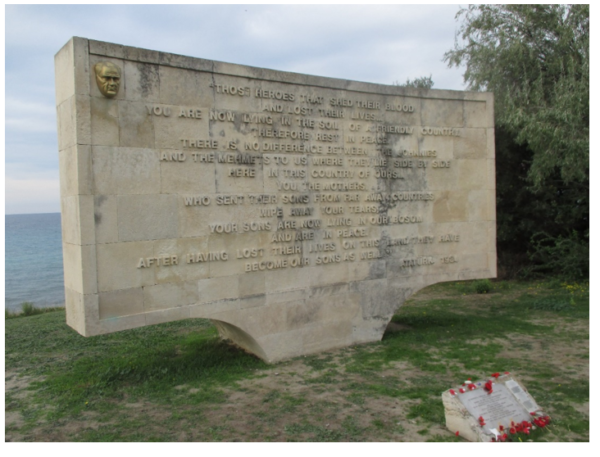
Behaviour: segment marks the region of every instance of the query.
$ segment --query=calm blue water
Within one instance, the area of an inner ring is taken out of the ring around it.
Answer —
[[[60,212],[45,214],[5,215],[5,309],[20,310],[21,302],[33,302],[37,307],[64,306],[64,293]]]

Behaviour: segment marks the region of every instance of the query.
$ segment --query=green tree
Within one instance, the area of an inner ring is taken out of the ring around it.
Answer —
[[[426,78],[425,76],[416,78],[411,81],[408,77],[406,82],[402,84],[397,81],[393,84],[395,85],[403,87],[430,89],[434,86],[434,83],[431,75]]]
[[[499,252],[504,242],[508,251],[526,248],[536,263],[535,268],[547,268],[563,273],[571,271],[586,272],[587,256],[581,256],[583,244],[587,249],[589,230],[589,5],[473,5],[457,13],[457,20],[461,21],[455,45],[444,57],[449,66],[465,66],[464,79],[470,89],[492,91],[495,95]],[[564,261],[565,268],[557,267],[565,255],[572,257]],[[578,261],[582,264],[576,268],[571,266]]]

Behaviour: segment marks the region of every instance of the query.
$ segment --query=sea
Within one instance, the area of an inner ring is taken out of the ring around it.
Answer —
[[[39,307],[47,307],[64,306],[64,293],[61,224],[61,213],[47,213],[45,214],[31,214],[5,215],[5,309],[12,311],[20,311],[22,302],[30,302]]]

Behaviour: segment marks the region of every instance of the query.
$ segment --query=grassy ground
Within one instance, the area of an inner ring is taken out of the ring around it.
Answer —
[[[182,321],[84,339],[66,325],[63,310],[6,320],[6,440],[16,441],[461,441],[445,428],[441,392],[468,379],[486,379],[492,372],[507,371],[517,375],[553,420],[548,429],[535,431],[530,438],[535,441],[589,441],[589,299],[587,286],[550,282],[494,282],[489,285],[468,282],[440,284],[427,288],[405,303],[390,325],[382,341],[291,360],[271,366],[219,340],[215,328],[207,321],[198,319]]]

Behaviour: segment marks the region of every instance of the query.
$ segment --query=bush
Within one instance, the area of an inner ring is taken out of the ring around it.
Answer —
[[[491,281],[488,279],[481,279],[483,280],[478,280],[474,282],[472,286],[476,293],[481,294],[485,294],[490,292],[492,288]]]
[[[536,263],[526,271],[526,276],[535,277],[537,273],[552,274],[556,274],[565,279],[570,279],[577,280],[589,278],[589,244],[587,238],[579,235],[576,231],[572,231],[570,235],[566,237],[561,236],[553,237],[543,232],[536,233],[532,238],[531,242],[532,250],[530,254],[530,259]]]
[[[457,289],[463,294],[472,294],[476,293],[479,294],[483,294],[491,292],[492,288],[492,282],[488,279],[480,279],[482,280],[468,281],[460,282],[456,283]],[[504,288],[511,286],[504,285]]]
[[[23,315],[28,316],[38,314],[42,311],[38,309],[37,309],[33,303],[29,302],[23,302],[21,305],[22,313]]]

